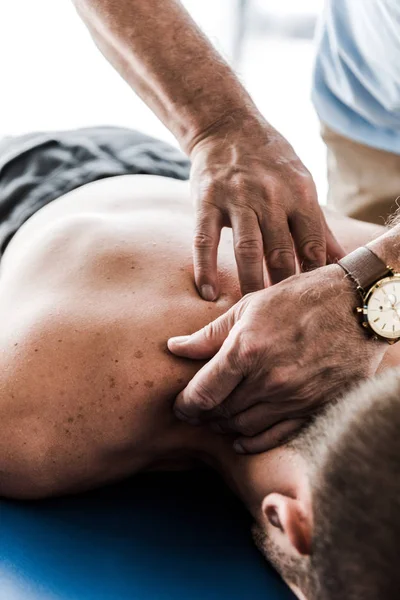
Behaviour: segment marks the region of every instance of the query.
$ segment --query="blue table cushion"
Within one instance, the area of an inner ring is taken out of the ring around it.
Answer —
[[[78,496],[35,502],[0,501],[0,600],[179,600],[214,600],[218,599],[241,600],[289,600],[295,598],[274,571],[264,560],[253,545],[250,529],[251,519],[243,507],[214,473],[204,470],[182,473],[156,473],[140,475],[120,484]]]

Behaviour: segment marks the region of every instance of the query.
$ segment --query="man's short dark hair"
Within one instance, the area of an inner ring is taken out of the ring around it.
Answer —
[[[315,419],[314,424],[293,443],[296,450],[301,452],[310,466],[310,476],[314,522],[311,555],[303,560],[286,562],[281,556],[272,556],[272,560],[288,581],[300,587],[309,600],[388,600],[400,598],[400,567],[398,563],[400,547],[400,368],[385,373],[360,385]],[[267,553],[271,550],[266,539]]]

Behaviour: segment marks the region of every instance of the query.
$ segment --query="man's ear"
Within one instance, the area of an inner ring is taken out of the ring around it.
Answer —
[[[269,524],[270,534],[275,537],[279,536],[279,546],[285,546],[287,551],[296,553],[305,556],[310,555],[311,551],[312,527],[311,510],[299,499],[290,497],[276,493],[272,493],[265,498],[262,505],[262,510]],[[272,528],[276,528],[274,534]]]

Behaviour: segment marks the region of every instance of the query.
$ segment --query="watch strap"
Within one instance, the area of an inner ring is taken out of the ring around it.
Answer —
[[[353,280],[361,293],[365,293],[372,284],[392,273],[391,269],[372,251],[368,247],[364,246],[356,249],[337,262]]]

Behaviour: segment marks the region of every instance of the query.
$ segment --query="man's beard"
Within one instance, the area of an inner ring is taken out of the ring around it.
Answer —
[[[256,546],[264,556],[278,572],[287,584],[296,586],[307,596],[311,590],[311,582],[310,563],[309,558],[297,558],[289,556],[280,549],[280,548],[260,525],[255,523],[252,528],[252,535]]]

